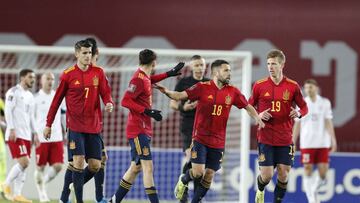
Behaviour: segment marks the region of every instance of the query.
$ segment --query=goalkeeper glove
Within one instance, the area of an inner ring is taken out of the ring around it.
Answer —
[[[183,68],[185,64],[184,62],[181,62],[179,63],[173,68],[169,71],[166,72],[168,77],[177,76],[182,74],[179,72],[182,68]]]
[[[145,109],[144,112],[146,115],[153,118],[157,121],[161,121],[162,119],[161,111],[152,109]]]

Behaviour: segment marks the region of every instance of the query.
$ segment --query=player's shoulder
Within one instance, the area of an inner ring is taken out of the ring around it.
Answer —
[[[75,66],[72,66],[67,68],[63,71],[63,75],[64,73],[65,75],[70,73],[75,70]]]
[[[258,85],[263,84],[268,81],[269,78],[267,77],[260,79],[255,82],[255,85]]]
[[[21,88],[17,85],[15,86],[14,86],[9,89],[8,90],[6,93],[7,94],[16,94],[20,89]]]
[[[96,71],[104,72],[104,68],[100,66],[94,65],[92,65],[92,68]]]
[[[319,96],[319,97],[321,100],[323,104],[327,105],[331,105],[331,101],[327,98],[322,96]]]
[[[298,86],[298,82],[296,82],[296,81],[286,77],[285,79],[288,84],[290,84]]]

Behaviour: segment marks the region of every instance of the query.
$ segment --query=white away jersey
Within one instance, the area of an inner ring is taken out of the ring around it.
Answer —
[[[56,114],[55,119],[51,128],[51,138],[47,141],[43,136],[43,132],[44,128],[45,128],[47,115],[52,101],[55,94],[55,90],[52,90],[50,94],[45,93],[44,91],[40,89],[38,93],[35,96],[35,119],[36,123],[35,128],[39,136],[39,139],[41,143],[46,142],[56,142],[61,141],[63,140],[63,136],[61,124],[61,110],[65,110],[65,104],[63,101],[62,103]]]
[[[326,98],[316,95],[316,101],[314,102],[311,101],[310,97],[306,97],[305,100],[307,104],[309,110],[308,114],[301,118],[299,122],[301,126],[300,131],[300,149],[313,148],[330,148],[331,144],[331,138],[325,127],[325,119],[332,119],[333,117],[332,112],[331,105],[330,101]]]
[[[5,141],[9,141],[10,129],[15,129],[16,137],[22,139],[31,141],[32,137],[32,132],[35,132],[34,123],[34,99],[33,94],[28,90],[26,90],[19,84],[9,89],[6,93],[5,106],[5,119],[7,123],[7,126],[5,134]]]

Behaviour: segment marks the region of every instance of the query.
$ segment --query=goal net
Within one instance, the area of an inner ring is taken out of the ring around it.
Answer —
[[[138,65],[138,56],[140,49],[100,48],[100,56],[97,64],[103,67],[111,85],[113,98],[116,103],[114,113],[104,113],[104,129],[103,134],[109,157],[106,167],[105,193],[107,198],[114,194],[124,173],[130,164],[130,153],[125,133],[128,111],[119,104],[131,78]],[[222,169],[218,171],[211,187],[205,198],[206,201],[229,202],[248,202],[248,193],[246,173],[249,169],[249,151],[250,119],[245,110],[239,110],[235,107],[231,111],[228,123],[225,153],[222,165]],[[154,135],[152,141],[152,149],[154,165],[154,177],[160,200],[175,201],[173,190],[181,171],[183,155],[182,148],[182,139],[179,132],[179,125],[180,115],[169,107],[169,99],[155,89],[153,95],[153,108],[161,110],[163,115],[163,122],[153,122]],[[74,50],[70,47],[20,46],[14,46],[0,45],[0,97],[4,99],[6,91],[18,82],[18,73],[23,68],[33,69],[37,75],[37,81],[33,90],[35,94],[39,89],[40,74],[46,72],[54,72],[57,81],[59,76],[64,69],[75,64]],[[206,76],[210,78],[210,63],[217,59],[226,59],[232,67],[232,74],[231,83],[238,87],[247,98],[249,98],[251,82],[251,52],[227,51],[193,50],[155,50],[158,56],[158,65],[156,69],[156,73],[167,71],[181,61],[188,62],[193,55],[200,55],[205,58],[207,66]],[[125,199],[143,200],[147,199],[142,182],[141,173]],[[179,78],[168,78],[160,83],[173,90]],[[187,63],[180,77],[191,75],[191,71]],[[189,193],[191,197],[193,193],[191,189]]]

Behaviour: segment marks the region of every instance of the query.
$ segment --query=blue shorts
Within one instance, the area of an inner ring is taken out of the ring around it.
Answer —
[[[100,134],[85,133],[75,132],[69,129],[68,132],[68,143],[67,147],[68,151],[68,161],[72,161],[73,160],[72,156],[75,155],[84,155],[86,160],[90,159],[90,158],[94,159],[101,160],[102,152],[102,148],[103,142],[101,137]]]
[[[221,163],[223,159],[224,151],[224,149],[220,149],[212,148],[206,146],[194,140],[192,143],[191,148],[191,161],[192,163],[201,164],[205,164],[205,168],[207,168],[211,169],[215,171],[219,170],[221,167]]]
[[[293,144],[286,146],[273,146],[265,144],[259,143],[258,144],[258,160],[259,166],[272,166],[276,167],[278,163],[279,164],[282,164],[290,166],[293,166],[294,160],[294,155],[295,151],[294,146]]]
[[[133,161],[138,165],[140,164],[140,160],[152,160],[152,157],[150,148],[150,144],[151,140],[150,136],[149,136],[145,134],[139,134],[138,137],[133,138],[129,139],[130,148],[131,156],[131,160]]]

